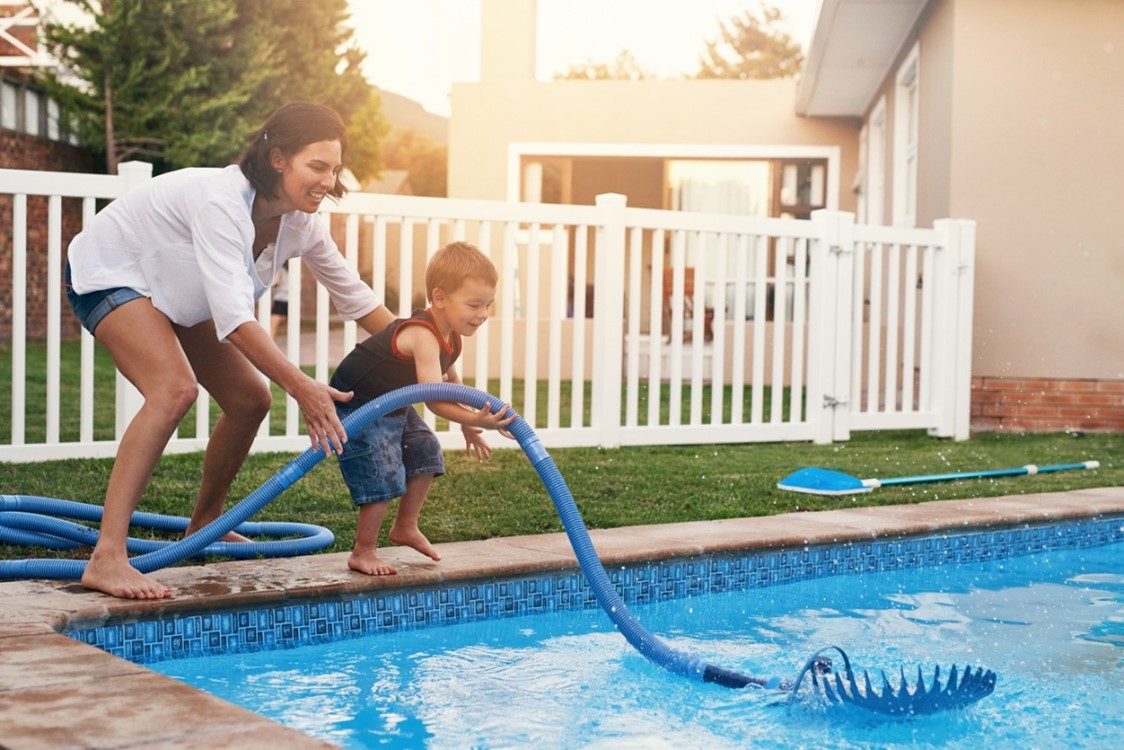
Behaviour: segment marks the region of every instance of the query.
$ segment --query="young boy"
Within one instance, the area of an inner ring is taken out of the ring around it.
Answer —
[[[435,253],[426,270],[426,288],[430,308],[415,311],[410,318],[399,319],[361,343],[342,360],[330,383],[340,391],[355,391],[352,400],[335,404],[340,418],[382,394],[413,383],[461,382],[454,364],[461,352],[461,336],[471,336],[487,320],[495,295],[497,272],[490,260],[473,245],[455,241]],[[338,464],[359,512],[355,544],[348,562],[350,568],[369,575],[393,575],[398,571],[377,555],[378,536],[391,499],[401,497],[389,538],[396,544],[408,546],[436,561],[442,558],[419,529],[418,520],[434,478],[445,472],[439,441],[411,405],[385,415],[349,437]],[[481,460],[489,458],[492,451],[481,435],[484,429],[493,429],[510,438],[505,429],[515,418],[506,404],[494,414],[485,409],[476,412],[452,402],[427,402],[426,407],[439,416],[462,425],[467,451]]]

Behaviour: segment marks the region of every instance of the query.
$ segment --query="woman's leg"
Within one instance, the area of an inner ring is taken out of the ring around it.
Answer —
[[[136,508],[164,448],[185,413],[196,399],[197,387],[193,373],[168,319],[153,307],[149,299],[135,299],[116,308],[97,325],[96,338],[110,353],[117,367],[144,397],[144,403],[122,435],[106,492],[104,512],[99,537],[82,578],[85,587],[125,598],[160,598],[170,594],[166,587],[136,570],[129,563],[126,548],[130,517]]]
[[[202,480],[187,534],[197,531],[222,514],[229,489],[250,450],[261,422],[269,413],[271,397],[268,381],[235,346],[218,342],[212,321],[189,328],[175,327],[176,332],[199,383],[217,403],[222,413],[210,436],[205,453]],[[232,533],[223,537],[223,541],[248,541],[245,537]]]

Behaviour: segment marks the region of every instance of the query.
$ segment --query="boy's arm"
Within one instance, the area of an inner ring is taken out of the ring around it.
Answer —
[[[445,375],[441,372],[439,343],[429,330],[421,326],[411,326],[399,331],[397,339],[398,350],[414,359],[418,383],[445,383]],[[503,431],[514,419],[516,415],[504,416],[511,409],[507,403],[495,413],[485,409],[475,411],[454,402],[440,401],[426,401],[426,407],[440,417],[469,428],[493,429]],[[448,382],[461,383],[455,367],[450,367]]]

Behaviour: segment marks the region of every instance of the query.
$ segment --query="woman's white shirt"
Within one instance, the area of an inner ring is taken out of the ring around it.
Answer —
[[[269,287],[278,268],[289,259],[299,257],[319,282],[327,288],[339,314],[347,321],[361,317],[378,307],[374,293],[347,265],[319,216],[298,211],[283,214],[268,274],[259,272],[253,257],[254,229],[251,212],[255,191],[236,164],[222,169],[184,169],[155,177],[114,200],[72,241],[68,253],[74,290],[80,294],[118,287],[129,287],[152,299],[153,305],[177,325],[191,326],[212,318],[221,341],[242,324],[256,319],[255,302]]]

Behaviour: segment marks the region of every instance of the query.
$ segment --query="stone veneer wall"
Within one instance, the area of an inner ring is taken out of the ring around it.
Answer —
[[[94,157],[86,150],[63,143],[0,129],[0,168],[86,173],[93,172],[96,164]],[[44,339],[46,330],[47,280],[47,199],[29,195],[27,240],[28,246],[27,273],[28,305],[27,310],[27,334],[30,339]],[[6,229],[0,239],[0,278],[9,283],[0,283],[0,342],[10,338],[12,323],[12,284],[13,240],[8,231],[12,225],[13,199],[9,196],[0,194],[0,225]],[[77,199],[64,199],[62,229],[63,267],[65,267],[65,250],[70,240],[81,229],[81,202]],[[78,336],[79,326],[64,299],[61,318],[64,336]]]
[[[972,378],[971,425],[973,431],[998,431],[1039,432],[1068,430],[1077,431],[1124,431],[1124,380],[1009,378]]]

